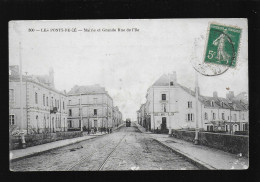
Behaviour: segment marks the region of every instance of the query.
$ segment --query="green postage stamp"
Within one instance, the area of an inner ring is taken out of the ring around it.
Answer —
[[[211,63],[218,64],[231,67],[236,67],[237,55],[239,48],[241,33],[241,28],[222,25],[211,23],[209,27],[208,39],[207,44],[204,61],[206,62],[204,63]]]

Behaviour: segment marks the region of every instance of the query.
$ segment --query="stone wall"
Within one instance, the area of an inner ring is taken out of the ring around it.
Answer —
[[[61,140],[73,138],[80,137],[84,134],[80,131],[74,131],[72,132],[65,132],[47,133],[37,134],[29,135],[25,135],[26,147],[29,147],[39,145],[56,141]],[[20,141],[21,143],[20,137],[16,136],[10,136],[9,139],[9,144],[10,150],[18,149],[21,148]]]
[[[249,147],[249,138],[248,136],[236,135],[223,134],[219,133],[203,132],[199,132],[199,144],[222,150],[228,152],[235,154],[239,154],[242,153],[242,155],[248,157],[249,155],[249,151],[248,153]],[[185,140],[191,142],[193,142],[195,137],[195,131],[179,130],[173,130],[172,133],[174,137]]]

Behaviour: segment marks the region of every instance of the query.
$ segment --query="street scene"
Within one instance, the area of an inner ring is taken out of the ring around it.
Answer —
[[[108,135],[105,135],[91,140],[87,140],[79,143],[58,149],[25,159],[20,160],[11,164],[11,168],[14,170],[23,171],[73,171],[77,170],[81,171],[117,170],[196,170],[198,167],[160,144],[148,136],[140,132],[136,126],[127,127],[123,126],[116,131]]]
[[[249,125],[247,31],[247,19],[177,19],[147,20],[90,20],[24,21],[9,21],[9,147],[10,171],[93,171],[168,170],[244,170],[249,168]]]

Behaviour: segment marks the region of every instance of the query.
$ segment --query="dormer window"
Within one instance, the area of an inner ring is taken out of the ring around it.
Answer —
[[[214,101],[211,101],[211,107],[214,107]]]
[[[224,107],[224,102],[219,103],[221,104],[221,107]]]
[[[173,81],[171,81],[170,84],[170,86],[173,86]]]

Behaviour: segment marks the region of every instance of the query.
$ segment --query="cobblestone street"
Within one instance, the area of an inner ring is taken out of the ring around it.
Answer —
[[[14,171],[71,171],[75,170],[78,171],[117,170],[193,170],[198,169],[197,167],[180,156],[174,153],[154,140],[147,134],[141,133],[136,126],[128,127],[124,126],[110,134],[101,136],[75,144],[57,149],[35,156],[10,163],[10,169]]]

